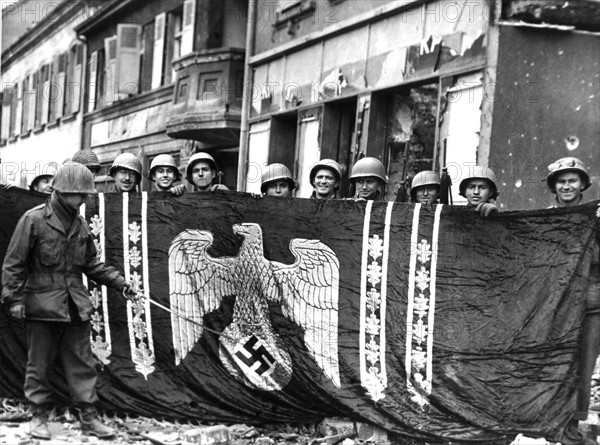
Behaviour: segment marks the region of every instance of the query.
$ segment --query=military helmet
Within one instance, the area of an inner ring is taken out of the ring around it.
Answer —
[[[44,165],[40,174],[35,177],[31,182],[29,186],[30,190],[34,191],[36,186],[39,181],[45,178],[51,179],[56,175],[57,171],[57,163],[51,163]]]
[[[262,175],[261,182],[261,193],[265,194],[269,182],[281,179],[287,180],[290,186],[290,190],[294,190],[297,187],[290,171],[284,164],[278,163],[274,163],[267,166],[265,171]]]
[[[94,186],[94,177],[91,171],[85,166],[77,162],[66,162],[59,168],[57,173],[54,177],[52,184],[54,190],[64,193],[70,193],[87,194],[96,193]]]
[[[349,179],[354,183],[357,178],[366,177],[376,177],[383,181],[386,185],[388,181],[386,170],[382,162],[375,158],[371,157],[364,157],[355,163],[352,169],[352,171]]]
[[[313,184],[317,173],[320,169],[326,169],[331,171],[335,175],[337,182],[341,181],[341,170],[339,164],[335,160],[329,159],[322,159],[316,164],[311,168],[309,176],[311,185]]]
[[[98,158],[94,152],[89,148],[84,149],[76,152],[70,161],[79,163],[85,165],[92,173],[97,174],[101,171],[101,165]]]
[[[582,190],[583,191],[591,186],[591,181],[589,176],[582,161],[577,158],[571,157],[566,157],[558,160],[548,166],[549,173],[547,179],[547,185],[552,193],[556,193],[555,187],[559,174],[566,172],[574,172],[578,173],[585,184]]]
[[[210,154],[203,152],[198,152],[191,157],[188,162],[186,169],[186,177],[187,181],[193,184],[192,175],[192,169],[194,165],[199,162],[206,162],[211,165],[214,170],[218,175],[219,170],[216,162],[214,158]]]
[[[440,180],[440,176],[437,172],[430,170],[425,170],[418,173],[413,177],[411,185],[410,194],[411,199],[414,201],[416,200],[416,192],[418,188],[423,186],[430,185],[436,185],[439,190],[441,182]]]
[[[141,161],[138,157],[131,153],[122,153],[117,156],[114,161],[109,171],[109,175],[113,176],[117,168],[124,168],[135,172],[139,175],[138,182],[141,178],[142,174],[142,165]]]
[[[180,172],[173,156],[166,154],[160,154],[154,158],[151,164],[148,176],[150,180],[154,181],[153,176],[155,170],[160,166],[165,167],[172,167],[175,172],[175,181],[179,180],[181,176]]]
[[[496,184],[497,180],[493,170],[488,167],[482,166],[474,166],[470,175],[461,180],[459,187],[459,194],[465,198],[466,189],[469,181],[473,179],[482,179],[487,181],[490,185],[491,190],[490,199],[496,199],[499,194]]]

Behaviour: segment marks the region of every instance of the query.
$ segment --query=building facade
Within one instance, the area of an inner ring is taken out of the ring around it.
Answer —
[[[241,94],[235,91],[242,86],[247,5],[237,0],[220,1],[180,0],[156,1],[125,0],[107,2],[97,14],[75,28],[85,38],[88,50],[86,80],[87,90],[83,123],[83,148],[94,149],[104,167],[103,175],[99,177],[100,188],[105,189],[112,179],[106,174],[112,162],[119,153],[130,152],[142,158],[145,173],[154,157],[164,153],[172,154],[184,171],[188,158],[197,151],[207,151],[215,157],[222,173],[221,181],[234,189],[236,180],[241,104]],[[148,190],[150,185],[144,173],[141,190]]]
[[[3,11],[3,19],[6,25],[3,35],[2,70],[2,100],[0,134],[0,155],[3,181],[26,188],[34,177],[50,170],[80,149],[82,133],[83,99],[83,77],[85,54],[85,46],[74,31],[74,27],[94,13],[95,5],[83,0],[48,2],[36,2],[27,0],[13,3]]]
[[[419,170],[447,168],[454,182],[453,203],[465,202],[458,194],[457,185],[473,165],[489,165],[496,171],[501,194],[500,206],[512,209],[545,207],[553,199],[545,187],[546,166],[560,156],[579,156],[588,166],[596,186],[587,194],[600,198],[599,115],[598,51],[600,39],[588,11],[599,11],[597,2],[582,2],[589,10],[566,29],[555,15],[541,25],[536,11],[524,19],[523,2],[501,1],[388,1],[314,0],[280,1],[256,0],[249,11],[253,45],[249,52],[250,76],[244,81],[253,88],[244,114],[240,147],[238,189],[255,192],[259,190],[261,172],[267,164],[280,161],[292,169],[299,184],[296,197],[309,197],[312,190],[307,176],[311,166],[321,158],[337,159],[343,170],[343,193],[351,193],[348,177],[353,164],[365,155],[379,158],[387,168],[389,179],[387,199],[394,200],[401,181],[408,180]],[[538,12],[549,15],[555,6],[540,2]]]

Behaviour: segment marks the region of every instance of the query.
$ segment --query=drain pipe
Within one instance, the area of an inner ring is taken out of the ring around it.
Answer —
[[[257,0],[249,0],[248,5],[248,13],[246,39],[244,75],[244,85],[242,96],[241,122],[239,152],[238,161],[237,186],[237,191],[246,191],[246,179],[248,168],[248,147],[249,119],[252,96],[253,72],[250,61],[254,47],[255,37]]]

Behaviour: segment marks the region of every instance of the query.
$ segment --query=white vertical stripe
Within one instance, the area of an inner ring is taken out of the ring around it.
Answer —
[[[432,357],[435,308],[436,286],[436,278],[438,254],[438,239],[439,233],[440,217],[443,205],[437,205],[436,208],[433,228],[432,243],[432,251],[429,289],[430,293],[429,303],[428,326],[427,351],[426,381],[432,382]],[[429,388],[431,392],[431,384]]]
[[[105,262],[106,257],[105,252],[106,247],[105,240],[105,229],[106,225],[105,204],[104,193],[98,193],[99,217],[102,222],[101,231],[99,235],[100,249],[100,261]],[[107,289],[106,285],[101,285],[103,314],[105,326],[105,340],[108,344],[108,352],[112,351],[112,344],[111,340],[109,318]]]
[[[366,368],[366,305],[367,275],[369,240],[370,217],[371,215],[373,200],[368,200],[365,208],[365,212],[363,230],[363,235],[362,258],[361,264],[360,307],[359,353],[360,361],[360,369],[361,381],[364,387],[367,387],[366,382],[368,382],[369,375]]]
[[[142,192],[142,229],[142,253],[143,281],[145,301],[145,314],[149,349],[154,354],[150,307],[150,287],[149,280],[148,257],[148,247],[147,224],[147,202],[148,196],[147,192]]]
[[[79,212],[81,217],[87,222],[86,217],[86,206],[84,202],[79,208]],[[88,290],[89,291],[87,275],[84,274],[86,273],[82,273],[82,280],[83,284]]]
[[[129,197],[128,193],[121,193],[123,205],[122,210],[123,231],[122,235],[123,247],[123,251],[124,273],[125,279],[129,281],[131,278],[130,274],[129,253],[129,237],[128,233],[129,217],[128,213],[129,201]],[[127,299],[127,312],[130,346],[132,357],[136,349],[135,336],[133,326],[133,319],[132,302]]]
[[[386,357],[386,309],[387,287],[387,282],[388,266],[390,230],[393,202],[388,202],[386,212],[384,234],[384,246],[382,262],[381,302],[379,310],[380,312],[380,366],[380,374],[382,377],[382,384],[387,388]]]
[[[410,386],[412,354],[412,336],[413,320],[414,300],[415,282],[416,260],[418,249],[418,239],[419,217],[421,206],[421,204],[415,204],[413,216],[413,220],[411,232],[410,251],[409,281],[408,288],[408,298],[406,331],[406,345],[405,368],[407,376],[407,380]]]

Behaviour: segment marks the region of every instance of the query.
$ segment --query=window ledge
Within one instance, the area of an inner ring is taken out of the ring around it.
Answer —
[[[60,122],[60,118],[54,121],[47,124],[46,127],[47,129],[51,129],[59,126]]]
[[[12,143],[18,140],[19,138],[19,136],[17,135],[13,135],[15,136],[11,136],[8,141],[10,143]]]
[[[34,134],[38,134],[44,131],[45,127],[46,124],[42,124],[41,126],[34,129],[33,132]]]
[[[67,123],[75,120],[76,119],[77,113],[75,112],[61,118],[62,123]]]
[[[28,138],[31,134],[32,130],[30,129],[29,128],[26,132],[22,132],[19,137],[22,139]]]

